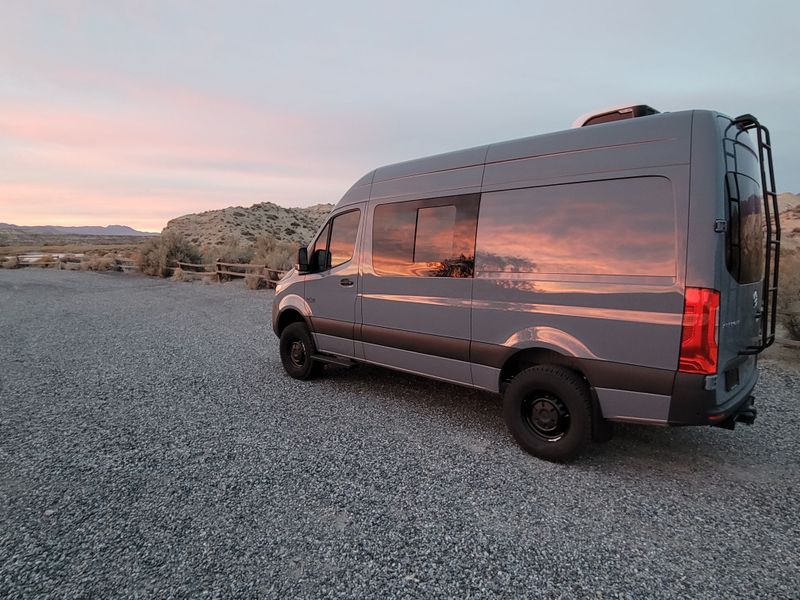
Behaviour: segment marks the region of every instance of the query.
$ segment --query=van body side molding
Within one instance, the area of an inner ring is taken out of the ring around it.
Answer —
[[[452,338],[441,336],[416,332],[393,329],[363,324],[361,328],[361,341],[368,343],[421,353],[435,356],[469,362],[469,354],[470,344],[469,340]]]
[[[353,328],[352,324],[330,319],[312,318],[312,324],[316,333],[351,339],[367,343],[472,363],[483,366],[500,369],[511,356],[524,349],[472,341],[471,350],[469,340],[459,339],[368,325]],[[594,387],[623,390],[652,394],[671,395],[675,375],[672,371],[629,364],[570,357],[565,357],[566,362],[572,364],[584,373]]]

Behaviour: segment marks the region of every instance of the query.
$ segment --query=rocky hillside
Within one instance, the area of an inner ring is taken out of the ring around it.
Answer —
[[[781,217],[782,241],[782,247],[785,249],[795,249],[800,248],[800,194],[782,193],[778,198]]]
[[[333,204],[321,204],[305,208],[286,208],[267,202],[253,205],[249,207],[232,207],[186,215],[170,220],[163,231],[173,231],[181,234],[199,247],[221,246],[227,238],[238,237],[245,241],[253,242],[260,235],[268,235],[281,241],[303,244],[309,242],[333,207]]]

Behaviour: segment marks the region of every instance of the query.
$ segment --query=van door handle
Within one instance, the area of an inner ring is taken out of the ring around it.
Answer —
[[[354,285],[353,281],[347,278],[345,278],[340,280],[340,285],[346,287],[350,287]]]

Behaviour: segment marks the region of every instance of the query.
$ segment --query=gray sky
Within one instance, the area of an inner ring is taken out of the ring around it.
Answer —
[[[567,128],[578,114],[620,103],[647,103],[663,111],[705,107],[729,114],[753,113],[772,129],[779,191],[800,192],[798,102],[800,91],[798,4],[787,2],[495,2],[349,2],[300,4],[260,2],[20,2],[5,0],[0,16],[0,220],[25,224],[102,224],[117,222],[157,231],[172,217],[189,212],[268,201],[288,206],[337,201],[354,180],[378,165],[454,149]]]

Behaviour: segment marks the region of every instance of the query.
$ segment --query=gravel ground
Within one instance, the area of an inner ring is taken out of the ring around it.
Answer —
[[[239,285],[178,284],[135,276],[26,269],[0,272],[0,597],[475,597],[627,597],[796,598],[800,595],[800,479],[798,442],[800,371],[781,360],[763,360],[756,426],[729,431],[707,428],[620,427],[615,439],[576,463],[564,467],[536,460],[518,448],[503,425],[500,400],[490,395],[371,367],[333,371],[317,382],[299,383],[284,375],[269,322],[270,293],[247,291]]]

